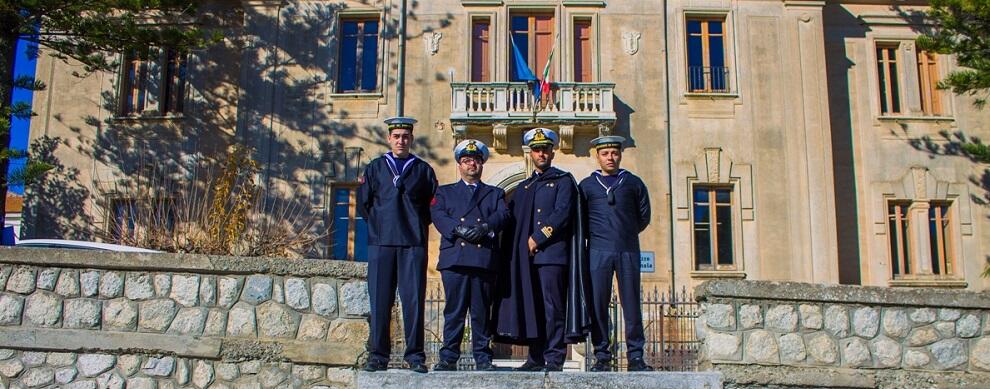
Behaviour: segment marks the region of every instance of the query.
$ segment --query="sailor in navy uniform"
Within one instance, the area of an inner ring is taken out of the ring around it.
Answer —
[[[644,331],[642,320],[640,294],[640,249],[638,235],[649,225],[651,212],[647,188],[640,178],[620,167],[624,138],[619,136],[603,136],[590,141],[601,169],[594,172],[580,183],[581,194],[587,206],[589,238],[589,266],[593,323],[591,335],[596,361],[591,371],[610,371],[613,356],[610,350],[609,325],[609,304],[612,291],[613,274],[617,275],[619,293],[624,317],[629,371],[652,371],[643,359]]]
[[[357,193],[357,210],[368,222],[368,287],[371,309],[370,332],[368,342],[369,357],[364,370],[369,371],[386,370],[391,353],[390,322],[397,287],[401,298],[406,350],[403,357],[412,371],[426,373],[424,346],[424,306],[426,282],[428,227],[431,222],[430,204],[437,187],[435,172],[429,164],[408,152],[412,143],[414,118],[397,117],[385,120],[388,127],[388,141],[391,151],[373,160],[367,165]]]
[[[551,166],[558,137],[551,129],[535,128],[525,133],[523,143],[530,148],[530,156],[535,166],[533,175],[519,184],[509,204],[514,223],[511,242],[511,251],[504,278],[499,280],[499,297],[497,303],[497,341],[529,345],[529,358],[517,371],[561,371],[565,356],[565,316],[567,309],[568,265],[571,261],[572,225],[578,193],[575,180],[571,174]]]
[[[488,371],[494,370],[489,321],[494,294],[495,270],[498,259],[498,234],[510,218],[504,191],[500,188],[487,185],[480,181],[484,164],[490,155],[486,144],[476,140],[464,140],[454,148],[454,155],[461,178],[458,182],[442,186],[437,191],[430,208],[434,224],[441,236],[439,260],[436,270],[440,271],[446,299],[444,314],[443,345],[439,354],[439,362],[433,366],[435,371],[456,371],[465,327],[465,315],[470,311],[473,356],[477,370]]]

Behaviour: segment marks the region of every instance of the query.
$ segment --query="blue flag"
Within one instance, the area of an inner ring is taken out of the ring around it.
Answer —
[[[514,38],[510,39],[510,40],[513,51],[514,75],[514,80],[530,82],[537,81],[536,77],[530,69],[525,58],[514,43]]]

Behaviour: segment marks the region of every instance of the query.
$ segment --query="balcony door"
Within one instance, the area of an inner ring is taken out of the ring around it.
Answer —
[[[543,78],[543,69],[547,62],[554,43],[554,16],[550,14],[536,13],[538,14],[515,14],[511,16],[511,36],[515,45],[519,50],[531,71],[539,78]],[[520,81],[515,78],[515,62],[511,46],[509,50],[510,72],[511,81]],[[553,81],[557,79],[553,65],[551,69],[550,76]]]

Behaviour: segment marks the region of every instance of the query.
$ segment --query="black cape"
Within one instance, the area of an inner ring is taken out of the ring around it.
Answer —
[[[532,260],[524,243],[532,232],[523,226],[532,225],[531,212],[525,212],[522,216],[523,220],[513,220],[502,233],[502,257],[506,259],[499,268],[494,308],[491,323],[495,342],[514,344],[528,344],[539,337],[543,330],[538,325],[542,320],[543,312],[537,312],[535,280],[532,276]],[[567,302],[564,333],[566,343],[572,344],[584,342],[591,331],[590,280],[587,246],[587,209],[582,197],[578,192],[571,215],[573,233],[569,247]],[[572,180],[575,190],[580,190],[572,174],[563,172],[555,178]],[[528,209],[532,209],[532,198],[519,198],[519,206]]]

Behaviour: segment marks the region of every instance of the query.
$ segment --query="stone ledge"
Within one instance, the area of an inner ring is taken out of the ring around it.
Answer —
[[[716,363],[713,368],[724,374],[725,387],[732,388],[765,387],[784,388],[873,388],[914,389],[938,387],[967,388],[990,388],[990,374],[961,372],[940,372],[905,370],[897,369],[881,370],[816,367],[767,366],[761,365]]]
[[[272,361],[290,361],[294,363],[340,366],[355,366],[365,350],[363,339],[352,343],[295,341],[291,340],[271,341],[267,340],[166,335],[162,334],[38,328],[10,328],[0,327],[0,348],[8,348],[26,350],[69,352],[101,352],[117,354],[136,353],[231,361],[255,360]]]
[[[160,272],[179,272],[209,274],[261,274],[290,275],[298,277],[328,277],[346,279],[366,279],[367,267],[364,263],[336,260],[242,257],[192,254],[154,253],[128,253],[86,250],[34,248],[7,248],[0,248],[0,263],[46,267],[75,268],[87,268],[117,270]]]
[[[894,289],[883,287],[874,287],[839,285],[826,285],[790,282],[727,280],[709,280],[695,287],[695,296],[698,301],[711,302],[730,300],[747,300],[805,301],[846,304],[917,306],[964,308],[974,308],[983,309],[990,308],[990,294],[955,290],[919,289]]]
[[[419,374],[400,370],[376,373],[358,372],[357,377],[357,387],[377,389],[407,387],[448,388],[527,389],[592,387],[633,389],[642,388],[668,388],[715,389],[722,388],[722,374],[715,372],[664,372],[642,373],[598,373],[576,372],[546,373],[528,373],[507,371],[491,372],[431,372],[427,374]]]
[[[132,333],[62,329],[22,328],[0,328],[0,348],[9,348],[27,350],[78,352],[140,353],[153,354],[170,354],[178,356],[212,359],[220,358],[221,339],[142,333]]]

